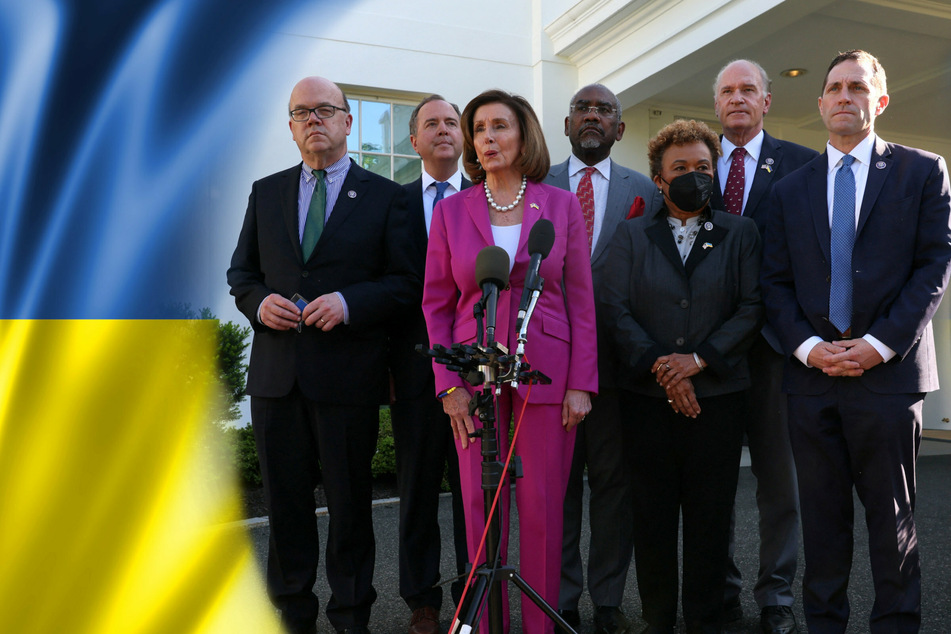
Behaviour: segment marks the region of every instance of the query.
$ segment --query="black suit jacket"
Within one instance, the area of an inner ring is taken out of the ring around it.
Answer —
[[[390,331],[389,362],[393,379],[394,395],[398,400],[419,398],[432,395],[433,373],[431,359],[415,352],[415,346],[420,343],[429,348],[429,342],[425,319],[419,302],[395,316]],[[428,238],[426,230],[422,185],[422,177],[403,186],[407,199],[408,219],[412,242],[413,267],[420,279],[424,278]],[[464,190],[473,184],[463,176],[460,187]],[[448,345],[453,342],[434,342]]]
[[[853,246],[853,302],[852,337],[870,334],[898,353],[889,362],[873,367],[858,378],[870,391],[881,393],[920,393],[938,389],[938,383],[931,320],[947,285],[951,255],[951,201],[948,172],[944,160],[937,155],[876,139]],[[762,279],[768,318],[777,331],[787,356],[813,335],[830,342],[839,338],[828,319],[830,286],[830,232],[827,197],[828,158],[825,153],[777,184],[773,191],[774,214],[767,232]],[[830,388],[836,380],[790,356],[785,377],[785,390],[799,394],[821,394]]]
[[[599,303],[605,326],[615,345],[620,364],[617,385],[634,393],[661,398],[666,394],[649,371],[657,357],[665,354],[697,352],[708,364],[707,370],[692,377],[697,397],[707,397],[736,392],[747,388],[751,382],[745,353],[763,322],[763,309],[759,287],[760,236],[750,220],[717,210],[704,222],[686,262],[682,261],[668,223],[666,210],[653,215],[620,222],[612,241],[609,257],[612,264],[605,272]]]
[[[340,404],[361,404],[384,395],[385,376],[386,320],[403,307],[421,303],[422,283],[414,258],[404,192],[400,186],[351,163],[348,174],[312,256],[304,262],[299,239],[298,216],[299,165],[254,182],[244,222],[227,277],[238,308],[247,316],[254,330],[247,387],[250,396],[279,397],[289,394],[296,380],[305,396],[316,401]],[[339,290],[348,304],[350,322],[325,333],[314,326],[277,332],[258,322],[257,311],[263,299],[273,292],[289,298],[298,293],[308,300]]]
[[[754,219],[764,241],[766,228],[771,214],[771,192],[774,185],[781,179],[817,157],[819,153],[813,149],[790,142],[777,139],[764,132],[764,136],[759,163],[742,216]],[[773,328],[767,322],[761,333],[775,352],[782,353],[782,348],[778,337]],[[720,175],[718,171],[715,175],[715,186],[711,204],[715,209],[725,209],[722,197]]]

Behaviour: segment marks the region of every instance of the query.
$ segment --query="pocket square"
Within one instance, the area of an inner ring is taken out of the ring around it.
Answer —
[[[640,196],[636,196],[631,206],[628,214],[626,219],[630,219],[642,216],[645,210],[646,205],[644,199]]]

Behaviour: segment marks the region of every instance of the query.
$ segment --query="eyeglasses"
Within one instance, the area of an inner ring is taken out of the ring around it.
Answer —
[[[298,108],[290,111],[290,117],[297,122],[304,122],[309,120],[311,113],[315,114],[317,118],[321,120],[331,118],[335,115],[336,111],[346,111],[347,109],[343,107],[339,107],[331,105],[322,105],[315,108]]]
[[[572,112],[583,114],[594,113],[600,116],[605,117],[613,115],[617,112],[616,108],[603,105],[585,106],[572,104],[571,107]]]

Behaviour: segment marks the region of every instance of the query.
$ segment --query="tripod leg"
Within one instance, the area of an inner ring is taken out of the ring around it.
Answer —
[[[450,634],[469,634],[474,628],[481,616],[487,595],[487,591],[488,581],[486,576],[478,573],[474,582],[470,587],[470,591],[466,595],[465,604],[461,612],[460,621],[456,621],[450,628]]]
[[[511,576],[513,582],[523,593],[523,595],[529,599],[545,613],[562,631],[568,634],[577,634],[573,628],[562,618],[554,608],[550,605],[515,571]]]

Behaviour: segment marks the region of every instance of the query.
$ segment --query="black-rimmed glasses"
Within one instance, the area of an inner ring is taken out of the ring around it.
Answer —
[[[592,106],[576,105],[571,105],[571,110],[576,113],[584,114],[593,113],[600,115],[598,116],[607,117],[613,115],[617,112],[616,108],[604,105],[590,105]]]
[[[325,119],[332,118],[338,110],[346,112],[346,108],[329,105],[323,105],[313,108],[297,108],[289,112],[290,116],[294,121],[301,122],[309,121],[311,113],[315,114],[318,119]]]

